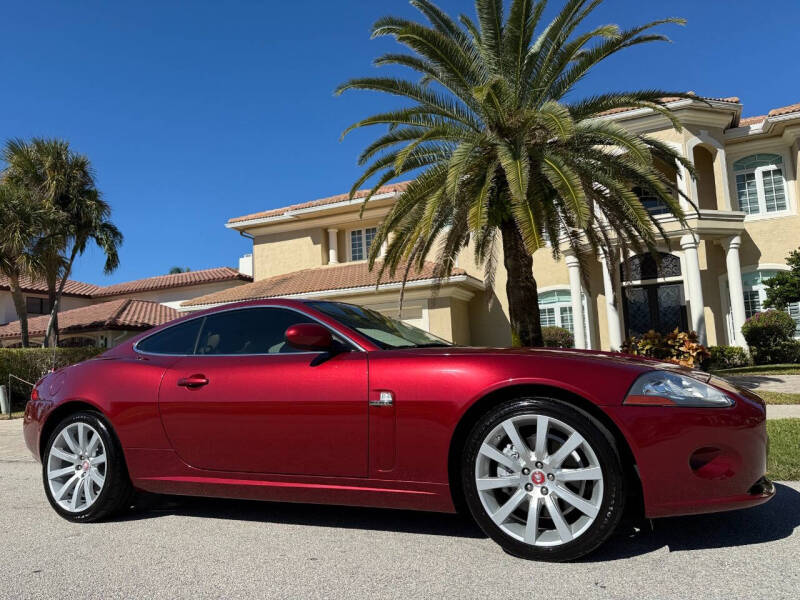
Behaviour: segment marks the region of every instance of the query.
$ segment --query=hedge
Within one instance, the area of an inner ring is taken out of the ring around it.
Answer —
[[[546,326],[542,328],[543,345],[546,347],[565,348],[570,348],[574,347],[574,338],[572,333],[567,329],[555,326]]]
[[[91,347],[80,347],[76,348],[55,348],[0,349],[0,385],[9,385],[9,373],[30,382],[35,382],[52,369],[56,369],[83,361],[102,353],[106,349]],[[11,388],[12,410],[23,408],[31,392],[30,386],[15,380],[11,380]]]

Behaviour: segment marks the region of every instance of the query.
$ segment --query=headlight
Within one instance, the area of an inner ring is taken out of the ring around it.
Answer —
[[[640,376],[634,383],[625,399],[624,404],[633,405],[699,407],[727,407],[733,405],[733,400],[721,391],[694,378],[667,371],[650,371]]]

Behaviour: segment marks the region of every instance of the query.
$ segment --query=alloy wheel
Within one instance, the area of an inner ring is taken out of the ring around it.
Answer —
[[[106,447],[98,431],[88,423],[78,421],[70,424],[63,428],[51,444],[47,460],[47,480],[53,500],[63,509],[72,513],[85,511],[94,504],[104,488],[107,471],[107,460]]]
[[[526,414],[511,417],[501,422],[484,438],[475,460],[475,483],[481,503],[490,519],[508,536],[532,546],[558,546],[573,541],[587,531],[599,514],[603,498],[603,471],[592,445],[571,426],[551,416]]]

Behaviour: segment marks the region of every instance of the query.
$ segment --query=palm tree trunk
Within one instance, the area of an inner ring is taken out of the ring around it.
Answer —
[[[58,334],[58,313],[60,306],[60,302],[66,282],[71,272],[72,267],[77,254],[77,245],[74,245],[71,254],[70,258],[59,282],[57,289],[48,282],[48,295],[50,299],[51,310],[45,338],[49,347],[57,347],[59,339]]]
[[[19,279],[17,275],[8,276],[10,290],[17,315],[20,323],[21,339],[21,343],[23,348],[29,347],[29,335],[27,310],[23,294],[19,284]]]
[[[509,304],[509,313],[512,335],[513,346],[543,346],[539,309],[537,285],[532,270],[533,264],[532,257],[525,247],[517,226],[513,221],[507,220],[500,225],[503,247],[504,263],[507,273],[506,292]]]

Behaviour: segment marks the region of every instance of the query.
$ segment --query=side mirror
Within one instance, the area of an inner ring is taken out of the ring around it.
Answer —
[[[331,350],[333,343],[333,339],[329,330],[321,325],[314,323],[306,323],[290,326],[285,333],[285,339],[287,343],[293,347],[301,350],[322,351],[326,351]]]

